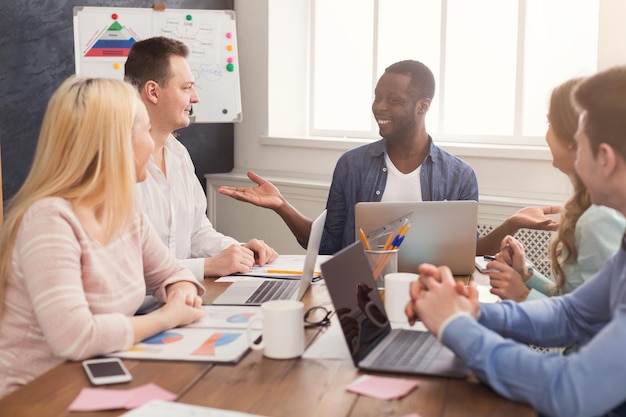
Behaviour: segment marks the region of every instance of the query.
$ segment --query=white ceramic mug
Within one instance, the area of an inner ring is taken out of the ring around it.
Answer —
[[[261,315],[256,315],[251,318],[247,326],[247,336],[250,347],[255,350],[263,350],[266,357],[276,359],[286,359],[295,358],[301,356],[304,351],[304,303],[294,300],[274,300],[266,302],[261,305]],[[255,343],[252,337],[253,323],[257,321],[262,321],[262,339],[260,343]]]
[[[394,322],[405,322],[408,320],[405,313],[406,306],[410,299],[410,294],[409,292],[410,284],[418,279],[419,275],[415,273],[408,273],[398,272],[385,275],[385,308],[389,321]]]

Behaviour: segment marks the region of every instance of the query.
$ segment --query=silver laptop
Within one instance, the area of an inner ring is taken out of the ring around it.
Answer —
[[[214,300],[212,304],[219,305],[259,305],[266,301],[281,299],[291,299],[300,300],[312,282],[316,262],[326,218],[326,209],[313,221],[308,243],[301,278],[298,280],[268,280],[238,281],[233,283],[219,296]]]
[[[372,271],[367,260],[362,243],[358,241],[338,252],[329,260],[321,264],[323,275],[338,317],[341,329],[354,363],[359,369],[384,372],[433,375],[460,378],[468,377],[470,371],[461,360],[456,357],[453,352],[438,342],[436,338],[426,331],[391,329],[383,303],[372,276]]]
[[[393,202],[360,202],[355,205],[355,240],[359,240],[359,227],[367,234],[383,227],[394,220],[411,213],[411,226],[398,252],[398,272],[416,272],[418,265],[425,262],[437,265],[447,265],[454,275],[469,275],[474,272],[477,234],[477,218],[478,202],[464,200],[462,201]],[[381,239],[377,244],[384,245],[386,234]]]

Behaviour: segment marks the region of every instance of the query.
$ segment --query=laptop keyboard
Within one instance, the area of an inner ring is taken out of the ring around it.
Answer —
[[[426,371],[432,361],[437,355],[441,347],[437,348],[438,340],[427,332],[420,332],[405,330],[397,333],[395,338],[380,354],[374,361],[375,365],[391,369],[411,369],[417,371]]]
[[[259,304],[266,301],[281,299],[290,299],[298,288],[300,283],[299,281],[285,280],[279,281],[264,281],[251,295],[246,302],[246,304]]]

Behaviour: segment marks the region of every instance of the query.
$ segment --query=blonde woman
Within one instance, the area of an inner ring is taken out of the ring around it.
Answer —
[[[121,81],[101,79],[70,78],[61,85],[50,99],[43,121],[33,165],[25,182],[12,201],[0,237],[0,396],[12,391],[65,360],[79,360],[128,348],[133,344],[164,330],[193,322],[203,316],[200,296],[204,291],[192,274],[173,258],[136,205],[134,193],[135,182],[144,180],[146,164],[153,148],[147,112],[133,87]],[[148,291],[167,303],[159,311],[143,316],[133,316]]]
[[[547,297],[552,295],[569,293],[589,279],[599,270],[604,261],[618,249],[626,226],[626,222],[621,214],[611,208],[591,204],[589,192],[575,171],[574,167],[577,151],[577,144],[574,138],[577,127],[579,114],[572,104],[571,97],[572,91],[583,79],[577,78],[565,82],[553,90],[550,100],[548,116],[549,125],[546,137],[553,159],[553,166],[567,175],[573,184],[573,193],[562,210],[560,223],[557,233],[549,248],[552,271],[555,278],[554,282],[533,269],[526,267],[524,249],[520,242],[510,236],[504,238],[501,245],[501,251],[496,257],[496,261],[488,263],[487,267],[498,271],[490,273],[491,292],[505,299],[520,301]]]

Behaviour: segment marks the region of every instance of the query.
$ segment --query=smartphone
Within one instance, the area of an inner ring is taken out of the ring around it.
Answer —
[[[114,384],[132,381],[132,376],[123,363],[119,358],[99,358],[97,359],[90,359],[82,362],[83,367],[91,383],[95,385]]]

